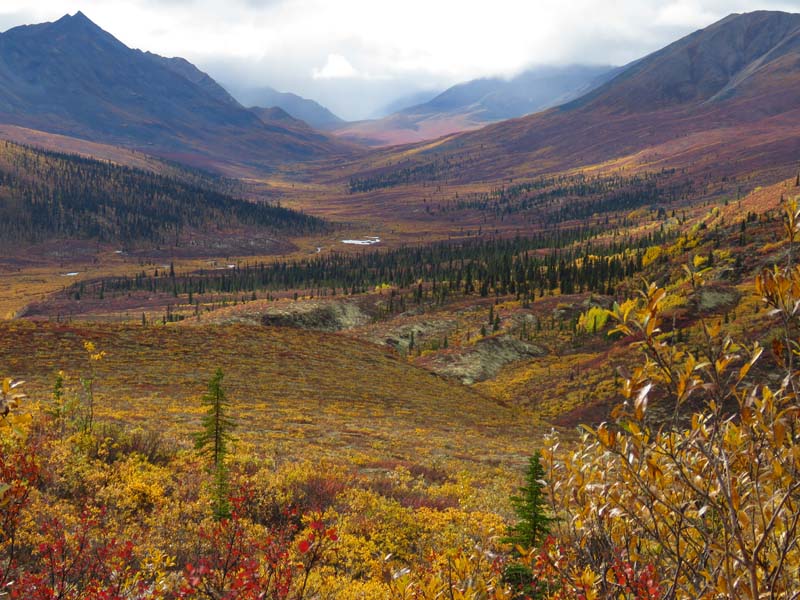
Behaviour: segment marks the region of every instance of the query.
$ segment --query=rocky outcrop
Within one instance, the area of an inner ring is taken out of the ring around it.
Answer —
[[[493,378],[504,366],[519,360],[528,359],[545,355],[545,351],[539,347],[506,335],[482,338],[473,345],[466,348],[440,354],[433,358],[428,365],[433,371],[441,375],[457,378],[467,385]]]

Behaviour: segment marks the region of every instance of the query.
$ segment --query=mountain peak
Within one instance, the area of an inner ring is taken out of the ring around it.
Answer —
[[[741,13],[732,13],[718,21],[705,28],[705,30],[711,30],[729,27],[744,26],[750,26],[761,23],[770,25],[773,27],[782,27],[793,28],[797,26],[800,19],[800,14],[781,11],[761,10]]]
[[[79,32],[101,34],[109,36],[106,32],[90,19],[82,11],[78,11],[73,15],[66,14],[52,24],[54,28],[60,31],[71,32]]]
[[[95,23],[82,12],[78,11],[73,15],[67,14],[52,23],[32,26],[31,32],[36,32],[55,43],[66,44],[73,48],[86,47],[113,49],[120,51],[129,50],[122,42]]]
[[[55,20],[55,24],[70,25],[91,25],[96,27],[98,26],[81,11],[77,11],[74,15],[66,14],[56,21]]]

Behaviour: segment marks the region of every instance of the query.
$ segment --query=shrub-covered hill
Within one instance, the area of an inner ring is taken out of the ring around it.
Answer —
[[[460,385],[415,367],[382,347],[338,335],[287,328],[238,325],[215,326],[200,322],[198,326],[74,325],[13,321],[0,323],[0,372],[17,374],[30,390],[48,395],[59,369],[74,377],[86,376],[89,366],[94,372],[98,414],[117,422],[148,427],[157,422],[159,430],[187,438],[198,422],[198,398],[217,366],[225,370],[227,391],[235,404],[240,436],[247,441],[300,456],[324,455],[333,456],[365,453],[413,459],[441,457],[460,447],[478,463],[495,464],[526,453],[523,440],[537,430],[533,424],[518,427],[518,413]],[[88,363],[82,342],[90,341],[107,354],[100,362]]]
[[[251,202],[236,198],[225,192],[217,182],[196,173],[186,178],[164,175],[81,157],[29,148],[4,141],[0,144],[0,238],[6,242],[37,241],[49,239],[93,239],[102,242],[142,242],[157,244],[180,242],[182,234],[189,230],[209,233],[251,227],[270,231],[285,236],[323,230],[326,224],[319,219],[275,205]]]

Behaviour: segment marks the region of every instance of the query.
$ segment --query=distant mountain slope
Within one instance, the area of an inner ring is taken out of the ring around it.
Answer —
[[[0,122],[98,141],[145,149],[149,152],[201,164],[210,159],[270,166],[278,162],[312,159],[348,151],[347,147],[323,135],[305,131],[301,134],[279,122],[266,124],[239,104],[208,76],[183,59],[168,59],[128,48],[79,12],[52,23],[18,27],[0,34]]]
[[[732,15],[626,67],[610,81],[571,103],[522,118],[505,121],[410,151],[404,148],[403,159],[413,156],[419,173],[432,163],[449,165],[447,173],[440,175],[452,181],[496,180],[595,164],[638,153],[641,160],[693,166],[699,161],[716,163],[708,166],[733,172],[795,164],[800,154],[800,14],[761,11],[752,13]]]
[[[781,75],[797,76],[800,69],[800,14],[764,11],[732,15],[704,29],[695,32],[629,66],[616,78],[575,102],[571,108],[590,106],[597,108],[602,107],[615,112],[642,112],[688,104],[730,100],[747,93],[760,93],[764,88],[787,83],[780,80]]]
[[[310,126],[305,122],[292,116],[280,107],[275,106],[270,108],[254,107],[248,109],[266,123],[279,122],[298,128],[303,128],[310,131]]]
[[[500,78],[484,78],[453,86],[427,103],[406,109],[402,112],[409,114],[451,113],[468,111],[478,119],[488,122],[518,117],[563,103],[579,96],[602,84],[611,77],[614,69],[608,66],[571,65],[563,67],[547,66],[528,70],[508,80]]]
[[[185,59],[180,57],[166,58],[150,52],[145,52],[145,55],[160,64],[168,68],[201,88],[207,93],[223,103],[236,108],[242,107],[226,90],[207,74]]]
[[[396,99],[390,102],[377,111],[373,118],[378,119],[397,113],[414,106],[425,104],[443,92],[439,91],[425,90],[412,93]]]
[[[567,102],[601,85],[617,72],[610,66],[570,65],[538,67],[524,72],[510,79],[497,78],[482,78],[453,86],[427,102],[406,108],[381,119],[342,125],[335,132],[344,138],[377,145],[414,142],[460,131],[475,129],[492,122],[518,117]]]
[[[307,99],[295,94],[286,92],[280,92],[268,86],[252,89],[246,89],[235,93],[243,105],[267,108],[278,107],[296,119],[301,120],[316,129],[327,130],[345,123],[342,119],[323,106],[313,100]]]

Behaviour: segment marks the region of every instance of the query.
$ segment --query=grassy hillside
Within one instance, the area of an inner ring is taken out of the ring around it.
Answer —
[[[410,365],[392,353],[372,344],[320,332],[243,325],[201,326],[64,325],[18,321],[1,325],[0,371],[26,379],[29,391],[46,395],[60,369],[73,376],[86,375],[90,366],[94,375],[98,415],[118,422],[150,428],[156,419],[162,432],[187,438],[198,425],[199,397],[216,367],[225,370],[227,388],[240,423],[239,435],[249,443],[271,446],[291,455],[338,457],[372,455],[407,460],[441,461],[455,442],[446,432],[471,438],[468,460],[490,464],[524,453],[524,439],[534,431],[533,426],[511,432],[518,413],[472,391]],[[88,340],[107,354],[102,361],[89,365],[83,345]],[[21,347],[28,348],[27,359],[15,352]]]

